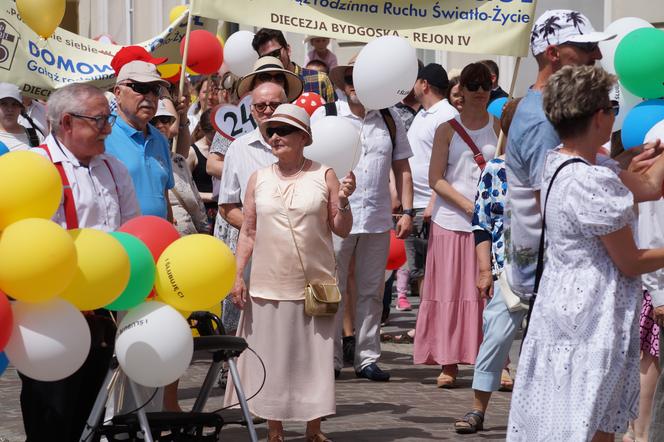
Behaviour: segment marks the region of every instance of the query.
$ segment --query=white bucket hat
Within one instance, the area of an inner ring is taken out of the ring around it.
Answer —
[[[279,105],[270,118],[263,122],[260,126],[260,130],[264,138],[267,140],[266,128],[278,125],[274,123],[281,123],[293,126],[309,135],[309,139],[305,146],[312,144],[312,138],[310,124],[310,118],[307,112],[302,107],[288,103]]]

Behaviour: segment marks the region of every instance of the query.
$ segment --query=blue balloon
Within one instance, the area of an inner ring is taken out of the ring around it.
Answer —
[[[0,156],[1,156],[9,152],[10,151],[8,147],[2,142],[0,140]]]
[[[5,353],[4,352],[0,352],[0,376],[1,376],[7,367],[9,363],[9,361]]]
[[[499,119],[501,117],[503,108],[505,104],[508,100],[506,96],[492,100],[488,105],[487,110],[490,114]]]
[[[664,120],[664,99],[652,99],[640,103],[631,110],[625,117],[621,134],[621,138],[624,148],[628,149],[640,146],[644,143],[644,139],[649,130],[659,122]]]

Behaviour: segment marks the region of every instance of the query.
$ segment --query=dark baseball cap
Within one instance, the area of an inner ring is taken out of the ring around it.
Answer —
[[[419,69],[417,79],[426,80],[429,84],[437,87],[442,90],[447,89],[449,85],[449,81],[448,76],[446,70],[439,64],[435,63],[431,63]]]

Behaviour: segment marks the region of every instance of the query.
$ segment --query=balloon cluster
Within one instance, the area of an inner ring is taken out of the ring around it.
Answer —
[[[626,17],[615,21],[606,28],[605,33],[616,34],[615,38],[599,43],[603,56],[601,63],[606,70],[617,75],[620,83],[614,88],[611,99],[618,102],[619,112],[615,120],[613,130],[621,130],[621,139],[625,149],[633,148],[658,138],[664,140],[664,133],[660,127],[655,130],[655,126],[664,119],[664,95],[664,30],[654,28],[652,24],[642,19],[633,17]]]
[[[193,342],[187,322],[176,309],[188,311],[205,309],[220,303],[231,288],[235,274],[235,260],[229,248],[211,235],[192,235],[181,238],[171,222],[152,216],[141,216],[128,221],[115,232],[109,233],[89,228],[66,230],[51,220],[60,204],[63,188],[58,171],[49,160],[36,152],[8,152],[0,157],[0,219],[0,374],[9,361],[21,372],[36,380],[51,381],[65,378],[80,368],[90,352],[91,336],[85,316],[100,308],[118,311],[130,310],[119,325],[116,353],[124,372],[136,382],[149,386],[166,385],[181,376],[191,361]],[[156,296],[159,302],[150,300],[149,295]]]

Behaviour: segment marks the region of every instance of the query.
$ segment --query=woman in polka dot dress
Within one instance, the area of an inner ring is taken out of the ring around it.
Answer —
[[[637,416],[639,396],[639,322],[642,294],[639,275],[664,267],[664,249],[639,250],[634,241],[635,201],[659,198],[664,177],[664,158],[657,161],[644,176],[620,171],[616,163],[597,155],[601,146],[610,136],[615,116],[607,95],[616,78],[599,68],[589,66],[569,67],[563,68],[551,77],[543,93],[545,112],[562,139],[562,146],[547,153],[543,175],[541,200],[546,218],[546,241],[544,270],[518,366],[508,425],[508,441],[614,441],[614,433],[626,431],[628,420]],[[546,195],[555,171],[559,172]]]

